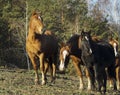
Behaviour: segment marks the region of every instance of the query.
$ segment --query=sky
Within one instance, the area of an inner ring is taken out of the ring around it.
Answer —
[[[106,0],[107,1],[111,2],[109,4],[108,6],[108,4],[102,5],[100,5],[101,9],[105,11],[105,13],[109,15],[110,17],[108,18],[112,18],[112,19],[116,24],[120,24],[120,0]],[[87,0],[88,4],[88,8],[90,9],[92,7],[97,3],[100,2],[105,1],[105,0]]]

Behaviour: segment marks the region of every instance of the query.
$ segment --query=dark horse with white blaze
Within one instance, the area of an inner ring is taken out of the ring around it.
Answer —
[[[34,12],[30,18],[29,26],[29,30],[28,35],[26,41],[26,50],[31,61],[34,69],[35,71],[35,83],[38,83],[39,81],[38,69],[40,65],[40,69],[42,74],[42,85],[46,83],[46,74],[49,66],[50,66],[51,72],[51,76],[52,80],[50,81],[54,81],[55,77],[56,69],[57,58],[58,48],[58,43],[56,37],[49,31],[46,32],[42,31],[44,27],[42,17],[41,19],[41,15],[36,12]],[[37,60],[39,59],[40,64],[38,66],[37,62],[38,62]]]
[[[83,77],[82,70],[81,69],[81,65],[83,65],[83,62],[81,60],[81,49],[79,49],[79,44],[78,46],[79,40],[80,35],[74,34],[76,35],[74,35],[65,43],[61,45],[59,57],[60,63],[59,67],[60,71],[62,71],[66,68],[68,64],[70,59],[72,59],[72,63],[73,63],[76,70],[78,74],[80,82],[80,87],[78,87],[82,90],[84,88]],[[92,83],[91,85],[89,73],[86,69],[86,74],[88,81],[88,89],[89,91],[92,87]]]
[[[113,47],[108,43],[106,42],[101,42],[97,43],[93,41],[91,37],[90,32],[83,32],[82,30],[81,34],[80,43],[79,42],[80,46],[80,47],[82,51],[81,57],[83,62],[86,66],[90,74],[91,78],[91,79],[95,79],[93,77],[93,73],[95,76],[95,78],[97,82],[98,88],[97,86],[98,91],[102,93],[102,89],[101,89],[103,86],[103,91],[104,95],[106,91],[107,75],[108,73],[108,75],[111,79],[112,77],[114,81],[114,90],[118,89],[116,88],[115,67],[115,56]],[[93,71],[93,70],[90,69],[92,68],[94,69],[94,73]],[[107,68],[107,73],[106,72],[105,68]]]

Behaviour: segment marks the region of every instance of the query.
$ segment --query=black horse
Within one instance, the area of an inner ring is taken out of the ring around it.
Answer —
[[[80,41],[79,45],[82,51],[81,57],[89,72],[90,72],[91,80],[93,80],[94,82],[94,75],[97,82],[98,88],[97,86],[98,91],[102,93],[102,89],[101,89],[103,86],[103,93],[107,92],[106,91],[107,75],[107,73],[109,77],[114,79],[114,90],[118,89],[116,88],[115,67],[115,56],[113,47],[108,43],[106,42],[99,42],[99,43],[92,40],[90,33],[91,32],[83,32],[82,30],[81,35]],[[91,69],[92,67],[93,69]],[[92,70],[94,69],[94,71]]]

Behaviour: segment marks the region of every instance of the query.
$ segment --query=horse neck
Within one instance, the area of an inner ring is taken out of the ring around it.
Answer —
[[[29,28],[28,37],[29,40],[31,41],[35,41],[35,37],[36,33],[35,34],[34,30]]]
[[[90,43],[92,51],[95,50],[96,46],[97,46],[97,42],[95,42],[91,39],[90,38]]]

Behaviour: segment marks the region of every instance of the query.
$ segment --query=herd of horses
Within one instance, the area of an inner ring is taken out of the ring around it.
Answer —
[[[44,30],[44,27],[43,20],[40,13],[34,12],[33,12],[29,22],[29,30],[28,35],[26,41],[26,51],[32,63],[33,67],[35,71],[35,84],[39,84],[39,78],[38,69],[40,69],[42,76],[41,84],[44,85],[47,81],[46,74],[49,68],[50,68],[51,78],[51,82],[55,83],[55,78],[57,65],[60,71],[64,71],[67,66],[69,62],[70,64],[69,60],[72,60],[72,64],[73,63],[79,77],[80,82],[79,87],[82,91],[84,88],[83,76],[81,66],[82,64],[85,68],[86,76],[88,80],[88,90],[97,90],[101,93],[106,93],[106,90],[107,80],[109,80],[110,86],[114,86],[114,90],[120,89],[120,57],[118,51],[118,46],[119,44],[117,40],[111,38],[109,41],[105,41],[101,40],[96,37],[91,36],[91,32],[90,31],[88,32],[82,31],[80,35],[76,34],[71,37],[66,43],[61,43],[61,45],[58,44],[58,40],[54,34],[49,30]],[[38,61],[39,59],[39,63],[38,65]],[[59,59],[59,64],[58,62]]]

